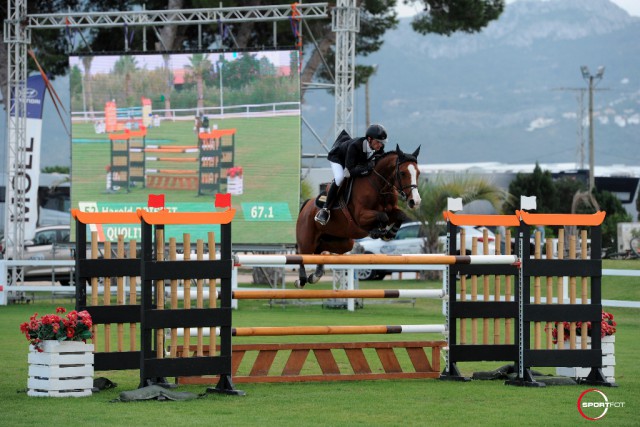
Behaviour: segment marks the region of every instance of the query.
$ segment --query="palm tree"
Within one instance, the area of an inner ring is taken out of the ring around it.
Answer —
[[[502,205],[508,197],[508,193],[485,178],[472,175],[456,175],[450,178],[438,176],[420,182],[418,188],[422,200],[418,210],[412,210],[403,206],[403,210],[412,220],[421,222],[426,232],[426,236],[423,249],[425,253],[438,253],[438,236],[444,231],[446,226],[443,221],[443,213],[447,208],[447,198],[462,198],[463,205],[478,200],[486,200],[499,212]]]
[[[125,86],[124,84],[125,94],[124,92],[125,100],[125,104],[132,102],[131,96],[133,96],[133,91],[132,87],[133,75],[137,70],[137,66],[135,57],[128,55],[130,56],[122,56],[118,59],[114,65],[114,73],[118,76],[124,76],[125,80]]]
[[[84,88],[85,104],[89,114],[89,117],[93,119],[95,117],[94,113],[93,98],[93,93],[91,73],[91,65],[94,57],[89,55],[82,57],[82,61],[84,69],[84,79],[83,86]]]
[[[191,64],[187,66],[196,81],[197,95],[197,115],[202,114],[204,107],[204,75],[210,71],[212,67],[212,62],[208,59],[206,54],[193,54],[190,59]]]
[[[166,86],[165,92],[163,95],[164,101],[165,117],[171,117],[171,102],[170,98],[173,88],[173,83],[170,65],[170,54],[164,54],[162,55],[164,66]]]

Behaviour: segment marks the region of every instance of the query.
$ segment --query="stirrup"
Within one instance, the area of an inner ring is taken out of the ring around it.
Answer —
[[[314,218],[316,222],[317,222],[322,225],[326,225],[330,218],[330,212],[327,208],[323,208],[317,212]],[[322,215],[325,214],[327,215]]]

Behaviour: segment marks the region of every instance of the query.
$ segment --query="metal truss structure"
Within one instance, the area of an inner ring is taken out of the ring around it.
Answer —
[[[6,188],[5,209],[5,246],[8,252],[4,255],[8,258],[21,259],[24,251],[25,232],[26,196],[27,188],[30,184],[26,173],[26,162],[27,142],[26,128],[27,116],[26,112],[27,60],[27,48],[30,43],[30,28],[23,25],[23,20],[26,15],[27,7],[26,0],[8,1],[8,10],[7,19],[4,24],[4,39],[7,44],[7,66],[8,88],[7,95],[10,99],[6,101],[7,111],[7,166],[8,176],[5,182]]]
[[[356,6],[356,0],[338,0],[337,5],[332,14],[332,29],[336,34],[335,71],[335,117],[334,122],[336,135],[343,129],[353,135],[354,90],[355,86],[355,40],[356,34],[359,30],[359,10]]]
[[[114,12],[69,12],[53,14],[27,14],[27,0],[8,0],[8,13],[4,25],[4,39],[8,46],[8,95],[14,94],[15,102],[7,109],[11,111],[7,121],[8,167],[6,208],[5,223],[5,246],[15,252],[7,256],[21,259],[25,238],[25,190],[30,183],[25,175],[25,163],[27,147],[26,132],[26,104],[27,50],[31,40],[31,31],[41,29],[128,27],[152,27],[174,25],[226,24],[252,21],[257,22],[289,20],[292,16],[291,4],[265,6],[201,9],[165,10],[145,10]],[[354,78],[355,72],[355,35],[359,29],[359,15],[355,0],[338,0],[338,5],[332,12],[332,29],[337,32],[335,99],[335,131],[346,129],[353,133]],[[297,18],[306,19],[328,18],[327,3],[300,4],[296,5]]]

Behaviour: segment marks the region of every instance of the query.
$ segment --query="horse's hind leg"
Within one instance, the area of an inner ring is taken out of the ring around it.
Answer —
[[[316,283],[323,277],[324,273],[324,265],[317,265],[315,270],[314,273],[310,274],[307,279],[309,283],[314,284]]]

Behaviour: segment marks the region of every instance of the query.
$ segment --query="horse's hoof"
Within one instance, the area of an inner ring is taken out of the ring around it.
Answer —
[[[378,230],[373,230],[369,233],[369,237],[373,239],[377,239],[383,237],[384,235],[382,231]]]
[[[304,286],[305,285],[300,283],[302,282],[300,280],[296,280],[294,283],[294,286],[298,289],[302,289]]]

